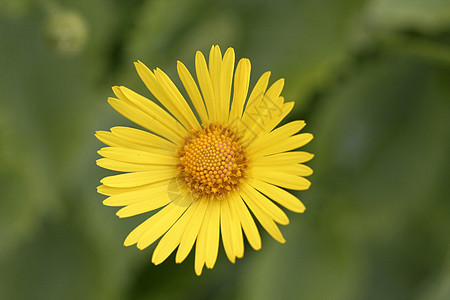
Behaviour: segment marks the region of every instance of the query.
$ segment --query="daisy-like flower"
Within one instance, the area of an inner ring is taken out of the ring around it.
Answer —
[[[152,262],[156,265],[160,264],[177,248],[175,260],[178,264],[185,260],[195,244],[195,273],[200,275],[204,266],[213,268],[216,261],[221,237],[225,252],[229,260],[233,263],[244,255],[244,233],[252,249],[261,249],[261,239],[254,217],[273,238],[281,243],[286,242],[276,223],[285,225],[290,222],[285,213],[277,204],[300,214],[306,209],[299,199],[285,190],[307,190],[311,183],[303,177],[312,175],[312,169],[303,164],[313,158],[313,154],[296,150],[311,141],[313,137],[310,133],[298,133],[305,125],[305,121],[294,121],[274,129],[293,108],[294,102],[285,102],[281,94],[285,80],[280,79],[268,87],[270,72],[263,73],[248,96],[251,64],[245,57],[239,61],[235,70],[235,53],[231,47],[222,55],[218,46],[212,46],[208,64],[200,50],[195,55],[195,66],[198,85],[184,64],[178,61],[177,71],[191,102],[186,101],[182,94],[164,72],[158,68],[152,71],[141,62],[134,63],[138,73],[146,86],[163,107],[125,87],[112,87],[117,98],[108,98],[110,105],[121,114],[146,130],[123,127],[114,127],[109,131],[96,131],[97,138],[108,146],[97,152],[104,157],[96,161],[100,167],[125,173],[103,178],[97,192],[109,197],[103,201],[103,205],[121,207],[116,214],[122,218],[159,210],[132,231],[123,242],[125,246],[136,244],[139,249],[145,249],[161,237],[153,253]]]

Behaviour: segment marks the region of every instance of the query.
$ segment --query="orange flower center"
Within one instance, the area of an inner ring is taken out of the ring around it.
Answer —
[[[222,125],[218,125],[210,124],[200,131],[193,131],[193,135],[185,138],[185,142],[178,154],[180,161],[178,165],[180,172],[179,177],[184,180],[188,188],[195,198],[212,198],[223,199],[229,192],[238,188],[239,183],[245,179],[248,162],[245,149],[240,142],[241,137],[234,131]]]

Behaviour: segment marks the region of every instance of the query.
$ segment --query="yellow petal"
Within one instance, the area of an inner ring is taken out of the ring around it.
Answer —
[[[280,169],[278,169],[282,172],[290,173],[291,174],[305,177],[309,176],[313,174],[313,169],[308,166],[301,164],[294,164],[296,165],[286,166],[280,166]]]
[[[239,194],[231,194],[229,200],[232,205],[235,206],[244,232],[246,236],[249,243],[253,249],[257,250],[261,249],[261,238],[255,223],[252,217]]]
[[[143,63],[140,61],[138,61],[134,63],[137,72],[138,72],[139,76],[142,80],[148,89],[155,97],[161,104],[165,106],[166,105],[162,103],[165,101],[165,97],[163,92],[158,83],[155,76],[151,70]]]
[[[165,180],[154,183],[152,183],[140,186],[130,187],[123,187],[125,188],[119,187],[114,187],[103,185],[98,186],[97,188],[97,192],[104,195],[109,196],[111,196],[129,192],[141,190],[146,189],[151,187],[169,182],[171,181],[169,180]]]
[[[241,186],[240,194],[246,196],[244,199],[247,204],[252,211],[257,210],[265,213],[272,219],[280,224],[285,225],[289,224],[289,220],[286,214],[276,205],[271,201],[248,184],[244,182]]]
[[[215,121],[221,121],[220,115],[221,105],[219,97],[220,81],[220,76],[222,65],[222,55],[219,46],[216,45],[211,47],[209,58],[209,72],[211,79],[212,84],[214,93],[214,111]]]
[[[247,104],[242,117],[242,121],[247,124],[255,117],[251,114],[254,113],[254,109],[259,102],[260,102],[266,91],[271,73],[269,72],[265,72],[259,79],[255,85],[251,93],[247,102]]]
[[[114,160],[132,163],[162,165],[173,166],[177,164],[179,160],[174,153],[170,155],[165,155],[125,148],[119,147],[106,147],[99,150],[98,154],[106,158]]]
[[[128,148],[136,150],[151,152],[159,154],[171,155],[171,154],[175,153],[174,147],[168,150],[156,147],[145,145],[140,143],[136,143],[122,138],[118,136],[111,132],[105,131],[98,131],[94,134],[100,141],[110,146]]]
[[[202,123],[208,123],[208,115],[202,97],[198,88],[192,76],[188,70],[182,62],[178,61],[177,64],[177,70],[180,78],[199,116]]]
[[[256,150],[252,153],[253,157],[270,155],[287,151],[294,150],[303,146],[310,142],[313,138],[313,135],[309,133],[304,133],[296,135],[287,138],[287,139],[283,140],[276,144],[272,143],[264,148],[260,148]]]
[[[210,224],[211,214],[206,212],[198,234],[196,243],[195,256],[195,261],[194,265],[195,273],[199,276],[201,275],[203,267],[205,264],[207,255],[206,251],[208,236],[208,225]],[[208,201],[208,211],[213,204],[214,200]]]
[[[173,178],[176,176],[177,172],[175,168],[171,169],[154,171],[136,172],[132,173],[127,173],[111,176],[103,178],[100,182],[105,185],[113,187],[122,188],[135,187],[158,182]]]
[[[210,205],[210,209],[208,212],[210,216],[207,226],[206,251],[206,256],[205,260],[207,268],[212,269],[214,266],[217,259],[219,244],[219,239],[220,217],[220,200],[212,200]]]
[[[285,240],[278,227],[271,217],[258,207],[248,194],[244,193],[241,194],[241,195],[245,202],[249,207],[252,212],[258,220],[260,223],[271,236],[276,240],[281,243],[285,243]]]
[[[282,142],[284,142],[290,137],[296,133],[303,129],[306,124],[304,121],[293,121],[282,126],[269,133],[262,136],[258,137],[254,140],[252,142],[248,147],[248,151],[249,153],[261,156],[260,152],[262,152],[267,149],[271,145],[276,145]]]
[[[279,97],[284,87],[285,80],[282,78],[280,79],[279,79],[271,85],[271,86],[267,91],[263,100],[266,101],[275,102]]]
[[[179,218],[185,211],[188,207],[180,206],[174,206],[173,211],[165,212],[163,216],[157,220],[155,219],[153,223],[147,227],[146,231],[142,233],[142,234],[139,238],[137,243],[137,247],[141,250],[146,248],[149,246],[164,234]]]
[[[152,198],[148,200],[135,203],[128,205],[117,211],[116,215],[121,218],[129,217],[141,214],[158,209],[166,205],[172,201],[167,195],[168,194],[158,195],[158,198]]]
[[[163,262],[176,248],[179,244],[184,233],[186,229],[190,226],[191,220],[199,206],[199,201],[195,201],[180,218],[169,230],[161,239],[154,251],[152,258],[152,262],[157,265]]]
[[[166,220],[173,220],[175,216],[180,215],[186,210],[186,207],[181,206],[177,205],[172,202],[168,205],[152,216],[142,223],[132,231],[128,235],[123,244],[126,246],[130,246],[137,243],[141,241],[141,237],[150,233],[158,233],[160,237],[167,230],[162,230],[163,228],[160,224],[162,225],[162,223],[167,224]],[[138,246],[139,249],[144,249]],[[142,242],[140,245],[142,246]]]
[[[157,225],[161,219],[166,217],[170,214],[174,215],[173,214],[177,212],[178,206],[176,206],[172,203],[171,203],[165,207],[155,214],[139,225],[132,231],[129,233],[124,242],[124,246],[129,246],[137,243],[142,235],[154,226],[155,222]]]
[[[239,133],[244,134],[244,137],[246,137],[254,122],[255,116],[255,110],[247,108],[253,107],[256,103],[259,103],[264,94],[267,87],[269,78],[270,76],[270,72],[265,72],[259,79],[252,91],[247,102],[241,118],[230,119],[230,123]],[[249,138],[247,137],[245,141]]]
[[[276,170],[281,173],[285,173],[293,175],[302,176],[304,177],[309,176],[313,174],[313,170],[309,167],[305,165],[301,164],[291,164],[287,165],[276,165]],[[256,166],[252,167],[252,172],[258,173],[259,172],[265,172],[268,168],[265,166]]]
[[[230,212],[229,208],[228,201],[220,201],[220,226],[222,239],[225,252],[229,260],[233,263],[235,262],[235,257],[233,244],[232,231],[232,225]]]
[[[196,275],[199,276],[202,274],[203,266],[204,268],[205,262],[204,253],[202,253],[199,251],[197,251],[198,247],[197,249],[198,245],[196,248],[196,256],[195,259],[194,268]],[[197,253],[198,253],[200,254],[197,255]]]
[[[236,70],[234,82],[234,88],[233,99],[229,117],[229,123],[233,123],[236,119],[240,119],[242,116],[244,105],[247,95],[249,87],[251,69],[251,65],[249,59],[241,59],[238,64]]]
[[[180,263],[185,260],[192,248],[199,233],[200,228],[203,221],[205,217],[206,210],[210,201],[206,200],[201,200],[196,200],[199,204],[198,208],[195,211],[194,215],[190,224],[183,235],[176,255],[176,263]]]
[[[175,200],[140,225],[131,232],[125,240],[124,245],[127,246],[137,243],[137,247],[142,250],[147,247],[155,241],[169,229],[185,211],[189,207],[192,202],[191,198],[185,197],[187,198]]]
[[[235,60],[235,54],[233,48],[228,48],[224,55],[223,60],[220,77],[219,98],[219,121],[223,123],[228,121],[230,103],[230,99],[232,84],[233,75]]]
[[[307,152],[301,151],[296,151],[292,152],[288,152],[280,153],[268,156],[261,157],[257,157],[252,159],[252,166],[269,166],[286,165],[291,164],[302,163],[310,161],[314,156],[313,154]]]
[[[263,74],[258,80],[253,89],[250,95],[248,100],[247,107],[248,108],[254,107],[256,103],[258,103],[262,98],[266,91],[271,73],[272,72],[268,71]],[[248,113],[245,109],[244,114],[244,116]]]
[[[244,254],[244,243],[243,236],[240,219],[239,218],[239,214],[237,210],[237,207],[231,199],[228,199],[227,203],[228,203],[230,213],[231,231],[232,244],[234,249],[234,255],[239,258],[242,258]]]
[[[301,213],[305,211],[305,207],[303,203],[296,197],[290,193],[276,186],[254,178],[249,182],[252,186],[271,199],[276,202],[290,210],[296,212]]]
[[[206,64],[206,61],[203,55],[200,51],[196,52],[195,62],[196,72],[198,81],[205,103],[210,122],[217,122],[215,98],[212,81]]]
[[[176,111],[178,113],[173,115],[179,120],[183,120],[183,124],[186,128],[191,129],[196,129],[200,131],[201,127],[192,110],[178,89],[175,85],[165,73],[161,69],[156,69],[155,74],[157,80],[161,87],[164,91],[166,95],[166,102],[170,102],[174,112]]]
[[[95,135],[97,139],[106,144],[110,146],[119,146],[123,145],[124,141],[121,139],[115,136],[110,132],[106,131],[96,131]],[[132,144],[129,148],[133,148],[135,149]]]
[[[248,118],[244,119],[245,124],[248,128],[245,133],[244,140],[252,139],[266,133],[265,129],[272,120],[282,113],[283,98],[279,97],[284,85],[284,79],[279,79],[269,88],[265,94],[256,101],[246,107],[246,111]]]
[[[169,78],[159,69],[152,72],[146,65],[139,61],[134,63],[138,73],[144,83],[150,91],[159,101],[177,120],[183,124],[185,128],[198,128],[194,126],[199,126],[197,121],[192,111],[178,90]],[[170,117],[169,121],[172,121],[172,117],[160,107],[158,105],[158,109],[163,111]]]
[[[274,117],[268,122],[267,123],[264,129],[264,132],[267,133],[271,132],[292,110],[294,106],[295,102],[292,102],[284,103],[284,99],[285,98],[281,97],[279,99],[279,103],[283,103],[281,105],[281,110],[276,110],[274,114]]]
[[[111,128],[111,132],[116,136],[121,139],[131,143],[137,144],[141,144],[148,147],[155,148],[159,148],[164,149],[168,151],[172,151],[176,149],[177,145],[165,139],[145,131],[133,128],[127,127],[118,126]]]
[[[253,116],[245,125],[246,129],[242,140],[244,144],[248,145],[250,143],[254,140],[267,134],[268,132],[266,129],[270,124],[271,121],[278,116],[282,112],[278,107],[282,107],[281,98],[279,100],[275,103],[273,103],[263,100],[260,105],[257,112],[256,110],[252,115]]]
[[[122,189],[118,189],[110,187],[103,185],[101,185],[97,187],[97,191],[98,193],[103,195],[110,196],[121,193],[121,190],[124,190]]]
[[[311,185],[310,181],[302,177],[294,175],[284,173],[276,171],[274,171],[270,168],[269,168],[262,172],[259,169],[259,172],[252,172],[250,176],[251,178],[255,178],[266,182],[275,185],[280,186],[284,188],[295,190],[307,190]]]
[[[152,101],[137,93],[127,88],[122,86],[120,89],[127,99],[152,118],[153,118],[166,127],[175,133],[183,137],[189,133],[177,120],[184,120],[184,117],[180,117],[178,115],[174,115],[177,119],[175,119],[167,112],[161,107]]]
[[[159,165],[142,164],[136,163],[131,163],[118,161],[106,158],[101,158],[96,161],[96,164],[101,167],[107,169],[115,171],[124,172],[136,172],[147,171],[160,170],[169,168],[169,166]],[[171,165],[170,168],[172,167]]]
[[[147,114],[140,109],[124,101],[112,98],[108,98],[108,103],[117,111],[125,117],[135,123],[171,141],[176,144],[179,144],[182,140],[180,134],[174,132],[163,125],[159,122],[152,118]]]
[[[146,186],[140,189],[134,190],[129,191],[125,189],[123,193],[114,194],[104,200],[102,204],[109,206],[124,206],[140,202],[146,202],[154,203],[158,201],[163,197],[167,198],[167,189],[169,180],[163,181]]]

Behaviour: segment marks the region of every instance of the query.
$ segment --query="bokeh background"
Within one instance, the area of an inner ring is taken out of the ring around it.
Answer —
[[[0,299],[420,299],[450,299],[450,195],[449,191],[450,99],[450,2],[443,0],[310,0],[294,1],[118,0],[0,0]],[[106,98],[112,96],[111,85],[125,85],[150,97],[134,70],[133,62],[140,59],[151,68],[161,67],[175,80],[177,58],[193,70],[195,50],[201,50],[207,55],[212,44],[220,44],[222,51],[234,46],[238,58],[249,57],[252,63],[252,84],[266,70],[272,70],[272,82],[281,76],[286,79],[284,98],[297,102],[289,119],[305,119],[315,138],[305,149],[317,155],[310,164],[314,169],[311,189],[298,194],[308,208],[304,214],[288,213],[292,224],[281,228],[288,242],[280,245],[262,230],[263,248],[256,253],[247,244],[244,258],[231,265],[220,248],[217,266],[198,277],[194,274],[192,253],[182,265],[175,264],[173,255],[157,268],[150,261],[154,245],[143,251],[121,246],[127,233],[149,215],[118,220],[114,209],[102,206],[103,197],[95,192],[99,180],[110,173],[94,165],[101,143],[94,138],[94,131],[132,124],[107,105]]]

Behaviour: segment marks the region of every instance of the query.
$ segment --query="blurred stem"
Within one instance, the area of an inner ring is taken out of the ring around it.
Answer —
[[[390,34],[382,34],[383,38],[378,39],[381,45],[389,50],[397,52],[404,54],[411,55],[424,58],[433,61],[450,66],[450,47],[446,45],[439,43],[430,41],[420,37],[406,37],[400,34],[388,33]]]

